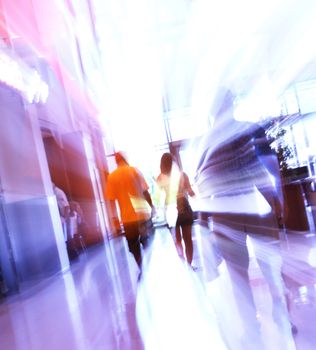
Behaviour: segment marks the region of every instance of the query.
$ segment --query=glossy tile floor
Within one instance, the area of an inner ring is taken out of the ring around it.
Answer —
[[[218,271],[214,268],[214,257],[211,250],[212,237],[207,229],[199,225],[194,225],[194,270],[187,266],[179,257],[170,232],[165,228],[157,229],[152,246],[145,252],[143,273],[138,281],[139,271],[132,257],[128,252],[125,240],[121,238],[113,239],[105,245],[90,248],[74,263],[68,271],[27,287],[17,295],[4,298],[0,304],[1,349],[9,350],[76,349],[140,350],[177,349],[220,349],[246,350],[241,341],[242,331],[241,320],[238,314],[231,288],[233,281],[229,278],[224,261],[220,265]],[[298,327],[298,334],[288,337],[286,345],[280,343],[280,336],[274,325],[271,314],[271,299],[267,285],[252,253],[249,271],[262,332],[262,336],[266,349],[281,349],[316,350],[316,236],[312,233],[288,233],[282,244],[286,274],[285,282],[290,294],[290,309],[292,322]],[[219,317],[223,323],[226,340],[225,344],[218,324]],[[257,349],[257,344],[250,344],[250,349]]]

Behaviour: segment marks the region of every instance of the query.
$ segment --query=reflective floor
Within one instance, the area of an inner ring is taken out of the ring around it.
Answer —
[[[170,232],[165,228],[158,229],[151,247],[144,254],[144,268],[140,279],[138,268],[128,251],[125,240],[121,238],[111,240],[107,245],[90,248],[73,263],[69,271],[24,288],[19,294],[2,300],[0,306],[1,349],[11,350],[16,349],[107,349],[111,350],[172,349],[235,349],[258,348],[247,334],[245,346],[242,322],[238,312],[232,290],[233,281],[228,275],[225,262],[221,262],[217,271],[217,260],[212,249],[212,237],[205,227],[194,225],[194,270],[179,257]],[[252,252],[249,273],[261,329],[264,349],[287,349],[314,350],[316,346],[316,238],[314,234],[288,233],[282,244],[282,252],[284,260],[284,281],[288,292],[291,321],[298,327],[297,335],[281,335],[274,324],[272,316],[271,298],[267,284]],[[253,242],[248,242],[251,253]]]

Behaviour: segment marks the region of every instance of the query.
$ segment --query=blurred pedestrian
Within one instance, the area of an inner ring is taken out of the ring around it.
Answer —
[[[57,202],[58,207],[61,220],[64,234],[65,241],[67,241],[67,222],[70,212],[70,207],[69,202],[67,196],[63,190],[55,185],[56,184],[52,182],[53,191],[55,195]]]
[[[67,251],[69,259],[73,260],[79,257],[79,252],[77,248],[73,239],[71,227],[70,223],[71,215],[70,205],[66,193],[62,189],[57,186],[52,182],[53,191],[56,197],[58,207],[62,226],[63,229],[64,239],[66,243]]]
[[[191,265],[193,257],[192,227],[194,218],[192,209],[188,197],[195,195],[190,183],[189,179],[186,173],[182,171],[180,171],[174,161],[173,156],[169,153],[164,153],[161,158],[160,167],[161,172],[157,179],[158,186],[165,192],[165,206],[167,207],[174,202],[176,203],[177,215],[175,226],[175,231],[176,245],[180,255],[184,257],[182,242],[184,243],[185,251],[185,257],[189,265]]]
[[[112,218],[112,222],[116,231],[120,231],[121,226],[120,221],[122,223],[130,252],[132,253],[139,267],[141,268],[142,255],[141,252],[141,243],[145,248],[150,240],[153,228],[151,218],[153,214],[154,208],[150,194],[148,191],[149,187],[140,171],[137,168],[130,166],[123,154],[120,151],[114,154],[117,167],[108,177],[105,193],[106,199],[110,200],[110,207]],[[116,200],[119,206],[120,219],[116,209]]]
[[[257,342],[258,348],[261,341],[260,326],[248,272],[250,256],[247,244],[247,237],[251,238],[256,259],[269,287],[273,304],[273,318],[285,340],[290,336],[290,325],[281,272],[282,260],[279,248],[279,224],[283,211],[283,200],[280,194],[280,182],[277,171],[271,171],[272,167],[267,164],[275,164],[272,153],[267,151],[269,147],[264,131],[258,124],[234,120],[234,103],[235,97],[229,89],[220,88],[215,98],[211,112],[214,119],[212,130],[203,138],[197,151],[199,158],[196,173],[196,183],[199,190],[199,194],[210,207],[213,229],[217,239],[218,248],[226,262],[227,269],[230,275],[237,306],[243,321],[244,331],[245,349]],[[261,154],[266,158],[260,159]]]

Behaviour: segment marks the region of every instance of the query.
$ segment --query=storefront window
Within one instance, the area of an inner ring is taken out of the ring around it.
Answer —
[[[297,94],[298,102],[299,100],[300,112],[303,114],[311,113],[316,111],[316,80],[309,80],[311,81],[307,81],[297,84],[296,83]]]
[[[299,103],[298,101],[296,92],[294,88],[292,88],[285,91],[285,92],[281,98],[282,113],[285,115],[289,115],[294,114],[299,112]]]

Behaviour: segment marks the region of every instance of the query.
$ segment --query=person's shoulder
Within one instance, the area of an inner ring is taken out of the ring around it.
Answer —
[[[181,171],[180,174],[180,176],[184,178],[188,178],[188,175],[183,171]]]
[[[118,167],[110,173],[109,174],[107,180],[108,182],[118,178],[121,176],[122,172],[122,171],[121,167]]]
[[[186,183],[190,183],[189,177],[185,172],[181,172],[181,175],[180,175],[182,179],[183,182]]]
[[[159,186],[164,186],[168,185],[170,177],[164,174],[160,173],[157,178],[156,181]]]
[[[136,175],[138,176],[142,176],[142,173],[141,172],[137,167],[133,166],[126,166],[125,169],[125,171]]]
[[[157,181],[161,181],[163,177],[163,174],[160,173],[157,177]]]
[[[56,195],[65,196],[65,192],[60,188],[56,186],[54,188],[54,192]]]
[[[171,176],[161,173],[160,173],[157,178],[157,181],[165,181],[169,179],[170,177]]]
[[[114,170],[108,174],[108,179],[111,178],[115,177],[115,175],[117,172],[118,168]]]

